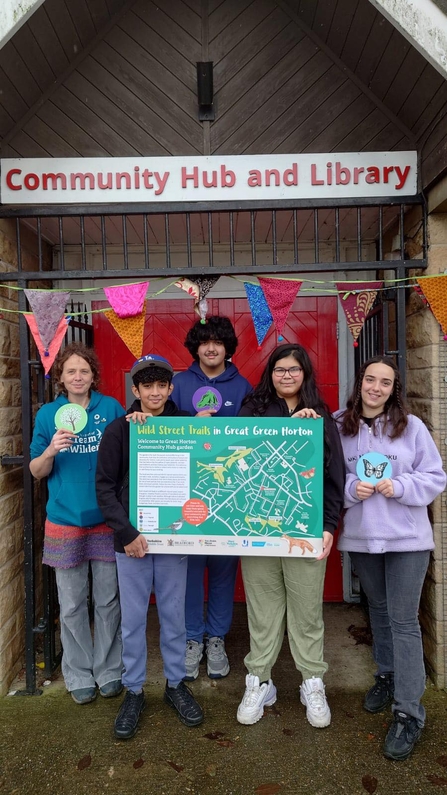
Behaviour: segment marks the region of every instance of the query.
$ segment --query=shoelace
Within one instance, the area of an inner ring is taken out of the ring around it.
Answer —
[[[250,685],[252,686],[247,686],[243,698],[243,702],[245,706],[251,706],[255,705],[258,699],[260,690],[260,685]]]
[[[307,700],[312,708],[318,710],[322,710],[325,706],[326,700],[324,691],[320,690],[312,690],[307,696]]]
[[[387,680],[383,678],[380,677],[376,679],[376,683],[372,690],[373,695],[378,695],[385,689],[389,689],[389,684]]]
[[[207,653],[208,659],[212,660],[216,660],[220,659],[223,655],[224,651],[223,647],[224,645],[223,640],[219,639],[208,645],[207,649]]]

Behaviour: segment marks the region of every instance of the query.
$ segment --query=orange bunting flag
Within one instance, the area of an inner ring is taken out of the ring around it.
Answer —
[[[67,317],[63,317],[59,322],[53,337],[47,347],[43,343],[38,328],[37,320],[33,314],[25,314],[24,316],[27,322],[39,352],[40,357],[44,368],[45,375],[47,375],[59,350],[67,330],[69,321]]]
[[[344,310],[349,330],[353,336],[354,342],[354,346],[357,346],[357,339],[363,327],[365,320],[371,309],[377,296],[377,292],[382,286],[384,282],[369,282],[363,283],[357,282],[351,283],[345,282],[335,283],[339,293],[340,303]]]
[[[302,282],[283,279],[257,277],[259,281],[269,308],[280,340],[290,310],[301,287]]]
[[[104,311],[104,314],[125,344],[135,357],[137,359],[142,356],[144,335],[144,329],[146,317],[146,302],[144,300],[143,309],[140,315],[128,318],[120,318],[112,309]]]
[[[418,284],[429,304],[431,311],[440,325],[444,335],[447,335],[447,275],[442,275],[427,278],[417,279]]]

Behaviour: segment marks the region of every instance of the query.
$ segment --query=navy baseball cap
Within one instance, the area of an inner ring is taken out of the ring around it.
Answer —
[[[174,371],[168,360],[156,354],[148,354],[135,361],[131,368],[130,372],[131,378],[138,372],[144,369],[155,367],[166,369],[172,376]]]

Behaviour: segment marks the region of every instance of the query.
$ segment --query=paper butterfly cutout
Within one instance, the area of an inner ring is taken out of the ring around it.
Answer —
[[[363,458],[363,461],[365,476],[369,478],[374,477],[380,480],[383,476],[384,471],[387,465],[387,462],[383,462],[377,465],[378,466],[373,466],[367,459]]]
[[[303,472],[301,472],[299,473],[301,477],[308,479],[312,478],[315,474],[315,467]]]

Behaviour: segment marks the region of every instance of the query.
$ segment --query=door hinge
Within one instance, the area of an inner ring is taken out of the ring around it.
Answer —
[[[336,323],[336,338],[338,341],[339,337],[340,325],[338,321]]]

